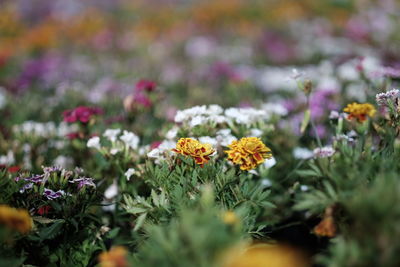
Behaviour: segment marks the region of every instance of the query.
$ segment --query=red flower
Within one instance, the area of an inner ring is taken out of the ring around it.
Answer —
[[[91,117],[95,115],[102,114],[102,110],[100,108],[92,107],[80,106],[76,108],[71,110],[67,110],[63,112],[64,121],[69,123],[73,123],[78,121],[82,123],[87,123],[90,121]]]
[[[140,92],[145,91],[150,92],[154,91],[156,87],[156,83],[152,81],[143,79],[138,82],[137,82],[135,86],[135,90],[136,92]]]
[[[71,132],[73,133],[69,133],[65,136],[67,136],[67,138],[71,140],[80,138],[80,133],[76,132]]]
[[[7,169],[8,171],[8,172],[12,173],[16,173],[22,169],[18,166],[12,166]]]
[[[43,206],[38,209],[37,213],[42,216],[48,214],[51,209],[51,206],[47,205],[45,206]]]

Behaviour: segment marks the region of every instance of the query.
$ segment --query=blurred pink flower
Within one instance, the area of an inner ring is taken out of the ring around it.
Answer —
[[[102,114],[102,110],[100,108],[94,107],[93,107],[80,106],[76,108],[71,110],[67,110],[63,112],[64,121],[70,123],[78,122],[78,121],[82,123],[88,123],[92,117],[92,116]]]

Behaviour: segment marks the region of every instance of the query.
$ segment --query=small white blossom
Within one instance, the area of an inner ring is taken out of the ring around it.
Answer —
[[[123,135],[119,138],[125,143],[126,147],[133,149],[137,149],[139,144],[139,137],[133,133],[128,131],[124,130]]]
[[[268,169],[271,168],[276,165],[276,159],[273,157],[264,161],[263,166]]]
[[[129,168],[125,173],[126,178],[129,182],[131,176],[136,173],[135,169],[131,168]]]
[[[104,194],[105,198],[110,199],[115,198],[113,197],[117,196],[118,192],[118,187],[116,182],[114,179],[114,182],[105,190]]]
[[[112,142],[115,142],[116,141],[118,136],[121,132],[121,129],[107,129],[103,134],[104,138],[105,137]]]
[[[97,136],[93,136],[95,137],[92,137],[88,140],[87,145],[88,148],[95,148],[99,150],[101,149],[100,140],[101,139]]]
[[[310,150],[306,148],[297,147],[293,150],[293,154],[294,158],[299,159],[308,159],[313,157],[314,155],[313,151]]]
[[[252,128],[250,131],[250,135],[254,137],[261,137],[263,133],[264,132],[257,128]]]

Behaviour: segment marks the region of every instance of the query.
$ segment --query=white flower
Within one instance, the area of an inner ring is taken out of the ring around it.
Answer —
[[[268,113],[266,114],[270,114],[270,116],[274,114],[280,116],[286,116],[288,113],[288,111],[282,104],[278,103],[265,103],[262,105],[262,109]]]
[[[177,135],[179,128],[175,126],[169,130],[166,134],[165,137],[168,139],[174,139]]]
[[[262,186],[266,187],[270,187],[272,184],[272,182],[267,178],[265,178],[261,180],[261,182]]]
[[[205,120],[206,121],[205,117],[201,116],[196,116],[192,118],[189,124],[191,127],[195,127],[195,126],[204,124]]]
[[[297,147],[293,150],[293,154],[294,158],[299,159],[308,159],[313,157],[313,151],[310,150],[306,148]]]
[[[110,150],[110,154],[115,155],[121,151],[121,149],[117,147],[115,147]]]
[[[123,135],[119,138],[125,143],[126,147],[133,149],[137,149],[139,144],[139,137],[133,133],[128,131],[124,130]]]
[[[276,165],[276,159],[273,157],[264,161],[263,166],[268,169],[271,168]]]
[[[121,130],[122,129],[107,129],[103,134],[104,138],[105,137],[112,142],[115,142],[117,140],[117,136],[120,134]]]
[[[5,89],[2,87],[0,87],[0,109],[2,109],[6,104],[6,98]]]
[[[254,137],[258,137],[262,136],[263,133],[264,132],[257,128],[252,128],[250,131],[250,135]]]
[[[322,158],[331,157],[335,152],[335,150],[330,146],[324,146],[326,147],[318,148],[314,149],[313,153],[315,158]]]
[[[100,140],[101,139],[97,136],[93,136],[95,137],[92,137],[88,140],[87,145],[88,148],[95,148],[99,150],[101,149]]]
[[[15,163],[15,159],[13,151],[9,150],[7,154],[8,155],[4,155],[0,156],[0,164],[3,165],[10,165]]]
[[[154,159],[158,159],[160,157],[161,151],[159,148],[155,148],[153,149],[147,153],[147,156],[150,158]]]
[[[308,191],[309,187],[306,185],[301,185],[300,187],[301,191]]]
[[[104,194],[105,198],[110,199],[115,198],[113,197],[117,196],[118,192],[118,187],[116,182],[114,179],[114,182],[105,190]]]
[[[136,173],[135,169],[131,168],[129,168],[125,173],[126,178],[129,182],[131,176]]]
[[[198,138],[199,142],[212,145],[212,146],[216,146],[218,143],[218,141],[216,139],[209,136],[203,136]]]

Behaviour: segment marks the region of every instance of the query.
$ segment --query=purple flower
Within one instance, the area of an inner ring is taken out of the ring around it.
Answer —
[[[33,183],[27,183],[29,184],[25,184],[19,191],[21,193],[23,193],[27,190],[32,188],[33,187]]]
[[[59,190],[56,192],[53,191],[53,190],[45,188],[44,191],[43,195],[47,198],[47,199],[52,200],[56,199],[65,195],[65,192],[63,190]]]
[[[96,187],[95,183],[94,183],[92,178],[80,177],[81,178],[77,178],[71,181],[68,182],[73,183],[78,183],[78,189],[80,189],[85,186],[87,186]]]

